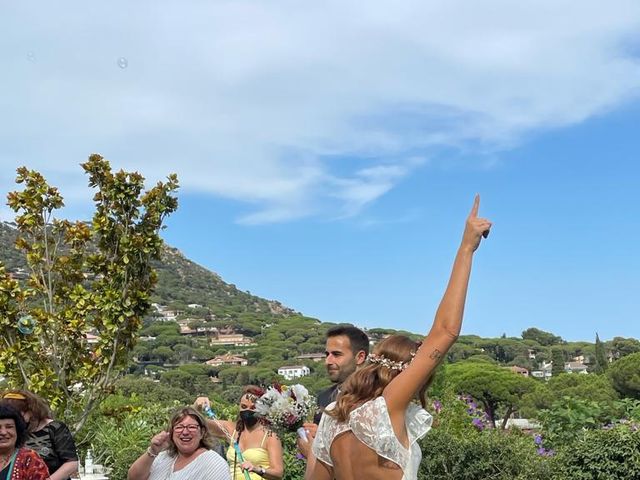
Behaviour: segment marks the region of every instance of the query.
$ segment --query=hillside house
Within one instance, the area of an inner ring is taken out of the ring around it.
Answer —
[[[225,365],[240,366],[244,366],[248,365],[248,360],[242,357],[236,356],[229,354],[217,356],[204,363],[210,366],[220,366]]]
[[[243,334],[237,333],[218,333],[216,336],[211,338],[209,342],[211,346],[220,346],[225,345],[240,346],[244,346],[252,344],[253,340],[249,337],[247,337]]]
[[[549,380],[552,375],[552,362],[543,362],[540,368],[531,372],[531,376],[536,378],[540,378],[545,380]]]
[[[528,377],[529,375],[529,370],[523,367],[516,366],[512,366],[508,368],[510,369],[510,371],[517,374]]]
[[[186,319],[179,322],[180,330],[180,335],[199,336],[203,336],[215,338],[218,334],[218,329],[215,327],[205,327],[201,326],[196,328],[192,328],[188,325],[197,320],[190,318],[191,319]]]
[[[580,362],[566,362],[565,365],[564,369],[566,373],[570,373],[587,374],[588,372],[588,366]]]
[[[306,366],[283,366],[278,369],[277,373],[285,378],[285,379],[290,380],[300,377],[305,376],[310,374],[310,369]]]
[[[297,356],[296,359],[301,360],[311,360],[315,362],[320,362],[324,360],[326,356],[327,355],[323,352],[320,352],[316,353],[312,353],[302,354]]]

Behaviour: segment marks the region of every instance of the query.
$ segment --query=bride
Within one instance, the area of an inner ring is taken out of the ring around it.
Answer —
[[[339,399],[325,409],[310,453],[307,445],[300,448],[308,454],[305,480],[353,480],[365,478],[371,480],[416,480],[422,453],[417,441],[425,435],[431,426],[431,415],[411,401],[417,396],[424,408],[425,393],[436,367],[457,338],[460,332],[473,255],[483,237],[488,235],[492,222],[478,217],[479,197],[477,195],[467,220],[461,243],[454,262],[450,280],[435,316],[431,330],[422,342],[415,342],[403,335],[392,335],[377,344],[365,365],[351,375],[342,385]]]

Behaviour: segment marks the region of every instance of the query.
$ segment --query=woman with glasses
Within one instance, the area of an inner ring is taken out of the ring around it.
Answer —
[[[244,471],[249,472],[250,480],[280,480],[283,476],[284,470],[283,451],[280,439],[275,435],[270,433],[259,423],[255,413],[255,401],[265,392],[261,388],[253,385],[249,385],[244,387],[239,404],[240,409],[238,418],[235,422],[225,420],[207,421],[213,435],[228,441],[230,437],[233,442],[237,442],[242,454],[242,459],[239,458],[234,446],[230,445],[227,451],[227,459],[233,480],[245,480]],[[195,403],[198,408],[210,407],[209,399],[205,397],[199,397]]]
[[[185,407],[176,412],[171,419],[168,430],[161,432],[153,437],[147,450],[133,463],[128,472],[128,480],[230,480],[229,472],[227,464],[218,454],[211,450],[214,442],[203,417],[194,409],[190,407]]]

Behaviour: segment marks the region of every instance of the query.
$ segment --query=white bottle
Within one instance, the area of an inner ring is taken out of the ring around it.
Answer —
[[[89,449],[86,456],[84,469],[84,473],[87,474],[92,474],[94,473],[94,469],[92,453],[91,449]]]

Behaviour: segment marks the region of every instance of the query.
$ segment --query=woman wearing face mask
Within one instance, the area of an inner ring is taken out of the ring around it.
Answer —
[[[284,471],[282,443],[276,435],[271,434],[259,423],[255,413],[255,401],[265,392],[259,387],[251,385],[244,387],[239,404],[240,409],[239,416],[236,422],[224,420],[208,421],[209,427],[213,435],[228,441],[229,434],[234,442],[238,442],[244,462],[239,459],[233,446],[229,446],[226,456],[229,464],[232,480],[245,480],[244,471],[248,471],[251,480],[281,480]],[[209,399],[205,397],[199,397],[195,403],[197,407],[204,408],[210,405]]]

